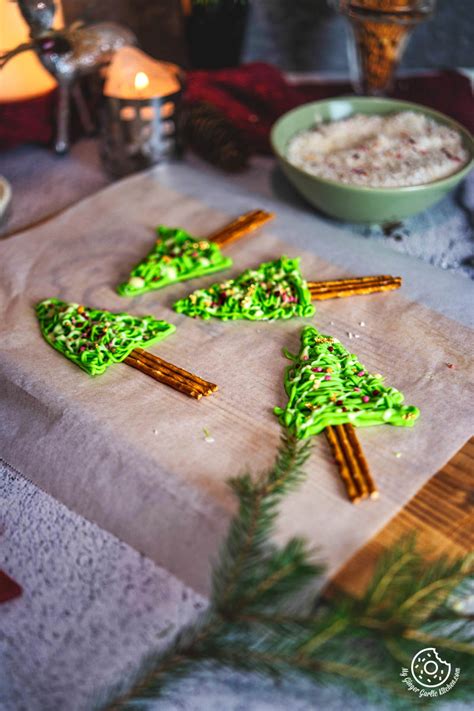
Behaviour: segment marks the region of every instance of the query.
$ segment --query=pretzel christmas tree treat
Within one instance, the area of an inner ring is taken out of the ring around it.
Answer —
[[[276,408],[275,412],[283,424],[291,429],[300,439],[318,434],[328,426],[349,423],[355,426],[369,426],[379,424],[391,424],[401,426],[412,426],[419,415],[418,407],[403,405],[404,395],[394,388],[385,386],[381,375],[370,375],[356,357],[345,349],[338,339],[320,333],[311,325],[303,329],[301,340],[301,349],[298,355],[285,354],[293,362],[286,370],[284,385],[289,399],[285,408]]]
[[[383,385],[383,376],[369,374],[354,354],[349,353],[338,339],[319,333],[314,327],[306,326],[302,332],[300,353],[296,355],[286,354],[293,363],[286,369],[284,385],[289,400],[285,408],[275,408],[275,412],[283,425],[293,431],[299,439],[325,432],[350,500],[354,503],[366,497],[377,498],[378,492],[354,430],[354,426],[367,426],[379,424],[390,424],[402,426],[412,426],[419,415],[418,407],[403,405],[404,397],[397,389]]]
[[[126,313],[117,313],[89,308],[75,303],[67,303],[54,298],[42,301],[37,305],[36,310],[42,334],[50,345],[91,375],[101,375],[110,365],[121,362],[137,347],[149,346],[165,338],[176,330],[174,326],[162,320],[157,320],[151,316],[136,317]]]
[[[299,266],[299,259],[291,259],[282,255],[281,259],[261,264],[257,269],[248,269],[235,279],[215,284],[206,289],[201,289],[176,303],[174,307],[177,312],[193,317],[208,319],[212,317],[228,320],[242,319],[259,320],[287,319],[296,316],[312,316],[315,310],[311,303],[311,296],[306,283],[301,274]]]
[[[231,259],[223,255],[219,246],[206,240],[202,240],[194,237],[182,229],[159,226],[157,230],[158,239],[153,248],[144,260],[134,267],[127,282],[120,285],[117,289],[118,293],[123,296],[133,296],[164,287],[177,282],[198,277],[228,268],[232,263]]]
[[[217,390],[217,386],[144,350],[141,346],[149,346],[165,338],[176,330],[174,326],[164,321],[157,320],[151,316],[135,317],[126,313],[113,313],[55,299],[48,299],[37,304],[36,310],[42,334],[50,345],[91,375],[101,375],[111,364],[124,362],[156,380],[190,397],[197,399],[211,394]]]
[[[238,218],[222,229],[214,233],[207,239],[197,238],[182,229],[159,226],[156,230],[158,238],[154,246],[145,259],[135,266],[131,272],[128,280],[116,289],[121,296],[133,296],[165,287],[178,282],[192,279],[226,269],[232,265],[232,260],[222,254],[221,247],[243,237],[246,234],[256,229],[274,216],[270,213],[256,210]]]

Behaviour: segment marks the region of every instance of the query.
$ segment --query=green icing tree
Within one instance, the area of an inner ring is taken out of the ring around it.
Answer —
[[[379,424],[389,424],[401,426],[412,426],[420,414],[417,407],[403,405],[404,397],[397,389],[384,386],[382,375],[370,375],[354,354],[347,351],[338,339],[319,333],[314,327],[308,326],[303,329],[301,337],[301,347],[299,355],[285,354],[293,363],[286,369],[284,385],[289,400],[285,408],[274,408],[282,424],[290,429],[300,439],[318,434],[327,426],[348,423],[358,426],[367,426]]]
[[[175,327],[164,321],[157,320],[151,316],[136,317],[126,313],[114,313],[89,308],[78,304],[64,302],[57,299],[47,299],[37,304],[36,311],[42,335],[50,345],[91,375],[102,374],[110,365],[123,361],[135,347],[146,347],[163,339],[175,331]]]
[[[133,296],[157,289],[179,282],[199,277],[228,268],[232,265],[232,260],[222,254],[220,247],[215,243],[194,237],[182,229],[161,226],[157,228],[158,239],[153,248],[143,261],[136,265],[132,271],[128,280],[117,288],[118,293],[123,296]]]
[[[246,319],[255,320],[287,319],[296,316],[311,316],[315,311],[307,285],[300,272],[299,259],[293,259],[283,256],[278,260],[261,264],[257,269],[248,269],[235,279],[215,284],[206,289],[201,289],[174,304],[175,311],[191,316],[206,319],[214,317],[224,320]]]

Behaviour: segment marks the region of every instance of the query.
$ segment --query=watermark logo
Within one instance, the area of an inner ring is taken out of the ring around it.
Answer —
[[[411,665],[411,673],[416,682],[422,686],[428,688],[435,688],[440,686],[446,682],[451,673],[451,664],[444,661],[440,658],[435,648],[425,648],[416,654],[413,658]]]
[[[403,667],[400,675],[408,690],[416,694],[421,698],[426,697],[436,698],[449,692],[458,681],[460,674],[460,668],[453,669],[451,664],[440,657],[435,647],[421,649],[413,658],[409,669]]]

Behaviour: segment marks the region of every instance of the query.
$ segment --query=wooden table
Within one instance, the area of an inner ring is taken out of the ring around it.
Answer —
[[[383,529],[352,557],[333,579],[333,584],[355,595],[360,594],[368,583],[377,560],[383,551],[406,534],[418,531],[418,546],[427,559],[444,555],[460,557],[473,550],[474,542],[474,436],[464,446],[438,473],[431,478],[409,502]]]

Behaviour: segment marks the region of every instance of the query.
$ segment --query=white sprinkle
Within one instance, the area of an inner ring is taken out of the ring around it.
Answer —
[[[209,443],[214,443],[215,441],[215,440],[211,435],[207,428],[204,428],[203,430],[205,443],[206,442]]]
[[[353,334],[354,336],[354,338],[360,338],[360,335],[358,334]]]
[[[361,327],[365,327],[365,325],[366,325],[364,321],[360,321],[362,322],[359,322],[359,324]]]
[[[334,325],[334,322],[332,321],[330,321],[330,325]]]
[[[140,289],[144,287],[145,285],[145,281],[144,279],[140,277],[135,276],[130,278],[128,283],[130,287]]]
[[[400,458],[402,457],[402,453],[398,451],[393,453],[396,458]]]
[[[153,434],[156,435],[158,434],[158,429],[153,429]]]

